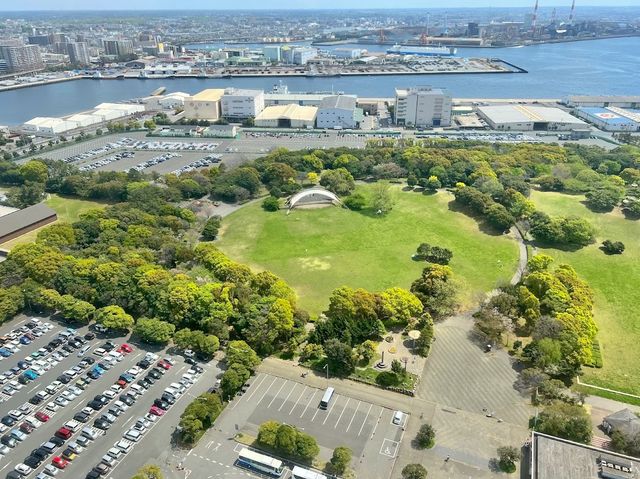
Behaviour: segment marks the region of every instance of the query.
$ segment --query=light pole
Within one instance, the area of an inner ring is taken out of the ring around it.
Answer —
[[[326,363],[323,369],[327,370],[326,371],[326,378],[328,384],[329,378],[329,367],[328,363]]]

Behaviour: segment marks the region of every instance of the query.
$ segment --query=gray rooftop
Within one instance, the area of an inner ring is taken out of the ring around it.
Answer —
[[[640,432],[640,419],[634,412],[627,408],[612,414],[604,418],[604,422],[608,423],[612,428],[613,430],[617,430],[628,436],[634,435]]]
[[[587,95],[572,95],[567,97],[570,102],[615,102],[629,103],[640,102],[640,96],[609,96]]]
[[[640,460],[594,447],[534,432],[532,436],[532,479],[598,479],[602,478],[619,479],[640,479]]]
[[[14,232],[56,215],[55,211],[43,203],[41,203],[16,211],[7,215],[0,217],[0,237],[3,237]]]
[[[348,110],[352,110],[356,108],[356,98],[352,96],[344,95],[335,95],[326,97],[321,101],[319,108],[322,109],[335,108]]]

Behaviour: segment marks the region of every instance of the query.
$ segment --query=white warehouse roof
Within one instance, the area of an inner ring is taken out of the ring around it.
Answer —
[[[563,110],[559,108],[537,106],[521,105],[498,105],[496,106],[482,106],[478,107],[478,111],[492,122],[498,124],[540,122],[547,123],[582,124],[586,127],[586,123]]]
[[[107,103],[101,103],[94,108],[100,110],[116,110],[125,111],[129,114],[138,112],[142,112],[145,110],[143,105],[133,104],[108,103]]]

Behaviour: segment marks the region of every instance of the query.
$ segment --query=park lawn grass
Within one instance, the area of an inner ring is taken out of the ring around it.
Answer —
[[[106,204],[93,201],[64,197],[54,194],[52,194],[43,202],[56,211],[59,221],[71,223],[77,221],[82,213],[95,208],[103,208]],[[0,244],[0,249],[10,250],[17,245],[35,241],[38,233],[42,228],[46,228],[46,225],[9,241],[5,243]]]
[[[293,210],[288,216],[284,210],[276,212],[263,212],[259,202],[247,205],[224,219],[220,240],[215,244],[233,259],[259,270],[269,270],[285,279],[298,293],[300,306],[315,315],[326,309],[331,291],[343,285],[377,291],[396,286],[407,288],[420,276],[424,263],[412,261],[411,257],[420,243],[425,242],[451,249],[454,254],[451,265],[458,282],[461,308],[469,308],[483,298],[486,292],[509,281],[517,266],[518,250],[515,240],[506,236],[493,236],[482,232],[474,219],[448,208],[454,196],[444,191],[433,195],[402,191],[399,186],[392,186],[396,204],[387,216],[378,216],[372,211],[357,212],[337,207]],[[357,190],[369,196],[372,185],[361,185]]]
[[[583,382],[635,394],[640,394],[640,314],[638,310],[640,297],[640,221],[629,220],[617,209],[610,213],[593,213],[582,203],[585,197],[546,192],[533,191],[531,198],[540,210],[552,215],[575,215],[588,219],[597,229],[595,243],[575,251],[565,251],[553,248],[539,248],[539,251],[555,258],[558,263],[567,263],[574,267],[579,275],[589,283],[594,292],[595,305],[594,310],[604,363],[602,369],[584,368]],[[624,242],[626,249],[622,255],[607,256],[598,248],[605,239]],[[600,395],[597,390],[591,389],[590,393]]]

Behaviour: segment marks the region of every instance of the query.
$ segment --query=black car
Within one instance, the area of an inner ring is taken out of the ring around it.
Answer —
[[[197,365],[192,365],[191,369],[192,369],[198,373],[200,374],[204,372],[204,370],[201,366]]]
[[[165,401],[171,405],[173,405],[175,402],[175,398],[169,394],[166,394],[166,393],[162,395],[161,399],[164,401]]]
[[[53,341],[52,341],[48,343],[46,347],[45,345],[45,349],[48,345],[48,347],[51,347],[51,350],[56,348],[58,345]]]
[[[104,345],[101,346],[105,351],[110,352],[115,348],[115,344],[111,341],[107,341]]]
[[[144,379],[152,385],[156,382],[157,379],[154,377],[150,375],[147,375]]]
[[[89,332],[85,334],[84,337],[85,340],[91,340],[95,339],[96,335],[92,332]]]
[[[50,438],[49,441],[58,447],[64,445],[65,441],[62,439],[56,436],[54,436]]]
[[[34,395],[27,401],[30,403],[34,405],[39,405],[43,400],[42,398],[36,395]]]
[[[165,371],[163,369],[159,369],[154,367],[149,372],[149,373],[158,379],[163,375]]]
[[[185,363],[186,363],[190,365],[196,365],[196,363],[194,359],[190,358],[186,358],[184,359]]]
[[[49,343],[57,347],[61,345],[63,341],[59,338],[55,338]]]
[[[48,457],[49,453],[47,450],[42,447],[38,447],[40,448],[34,449],[31,453],[31,455],[36,457],[42,460],[46,459]]]
[[[68,384],[71,380],[72,378],[69,376],[65,374],[63,374],[57,378],[58,380],[59,381],[64,384]]]
[[[54,351],[52,350],[56,348],[53,345],[49,344],[48,344],[44,346],[44,349],[48,352]]]
[[[151,363],[151,362],[145,359],[143,359],[137,363],[137,366],[143,369],[146,369],[150,367]]]
[[[87,422],[89,418],[89,414],[88,414],[84,412],[80,411],[81,412],[77,412],[73,417],[75,420],[80,422],[85,423]]]
[[[17,443],[16,439],[13,438],[8,435],[5,435],[0,438],[0,443],[11,448],[15,447]]]
[[[0,422],[6,426],[10,427],[16,424],[17,421],[13,418],[12,417],[7,415],[2,418]]]
[[[104,405],[99,401],[95,400],[93,400],[88,403],[87,402],[87,406],[91,408],[96,411],[100,410]]]
[[[94,427],[107,431],[110,427],[110,423],[103,419],[99,418],[94,421]]]
[[[161,399],[155,399],[153,405],[157,406],[159,408],[164,410],[168,410],[169,408],[169,403]]]
[[[87,362],[90,366],[91,365],[95,363],[95,359],[89,356],[82,359]]]
[[[100,376],[101,375],[97,372],[93,370],[86,374],[92,379],[98,379]]]
[[[68,344],[64,344],[66,345],[62,346],[62,349],[70,353],[74,351],[74,348]]]
[[[103,404],[107,404],[109,401],[109,400],[106,396],[99,394],[100,395],[96,395],[94,398],[95,401],[99,401]]]
[[[98,479],[100,478],[102,474],[101,473],[94,470],[92,470],[86,475],[85,479]]]
[[[103,363],[102,362],[98,363],[98,366],[104,370],[109,370],[111,367],[112,366],[107,363]]]
[[[36,324],[31,322],[29,322],[25,324],[26,327],[31,330],[32,328],[33,330],[36,326]]]
[[[121,395],[120,396],[120,400],[128,406],[132,406],[135,402],[134,398],[131,396],[127,394],[123,394]]]
[[[143,378],[137,382],[138,385],[145,389],[149,389],[149,388],[151,385],[151,383],[145,378]]]
[[[35,456],[31,455],[26,458],[23,462],[25,464],[33,469],[37,468],[42,462],[42,459],[39,458]]]
[[[18,378],[18,382],[21,384],[25,385],[30,381],[26,376],[22,375]]]

